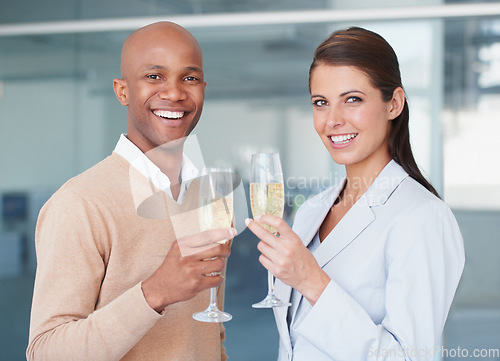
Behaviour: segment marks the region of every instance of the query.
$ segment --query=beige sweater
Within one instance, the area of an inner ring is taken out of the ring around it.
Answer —
[[[141,289],[141,283],[158,268],[179,232],[171,220],[174,214],[186,214],[186,210],[196,208],[198,200],[198,182],[192,181],[183,203],[179,205],[163,193],[157,193],[146,179],[136,172],[125,159],[114,153],[100,163],[66,183],[53,195],[40,212],[35,237],[38,263],[33,298],[27,359],[43,361],[84,361],[143,360],[195,361],[226,360],[223,344],[225,333],[222,324],[197,322],[192,317],[193,313],[205,309],[209,303],[209,289],[192,299],[168,306],[162,316],[148,306]],[[153,206],[145,208],[151,213],[149,220],[147,214],[138,215],[137,206],[147,204],[150,194],[163,194],[160,201],[164,214],[159,217]],[[191,231],[198,230],[198,221],[187,225]],[[223,289],[219,294],[218,306],[223,307]]]

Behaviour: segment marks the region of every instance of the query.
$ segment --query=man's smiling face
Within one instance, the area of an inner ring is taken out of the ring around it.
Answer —
[[[122,72],[123,80],[115,79],[115,91],[117,91],[116,82],[122,82],[121,97],[117,95],[122,104],[128,106],[128,138],[144,152],[148,151],[172,141],[186,137],[194,128],[199,120],[203,108],[205,84],[203,74],[203,67],[201,50],[197,42],[188,32],[174,24],[166,23],[161,23],[151,27],[137,32],[127,39],[122,52]]]

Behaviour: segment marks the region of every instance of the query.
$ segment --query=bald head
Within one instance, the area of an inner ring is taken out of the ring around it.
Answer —
[[[123,80],[127,78],[131,70],[137,62],[140,57],[146,52],[150,52],[161,46],[168,47],[173,51],[179,51],[180,48],[187,49],[197,54],[202,62],[202,54],[201,49],[197,41],[189,31],[177,24],[170,22],[157,22],[138,29],[128,36],[123,45],[121,56],[121,72]]]

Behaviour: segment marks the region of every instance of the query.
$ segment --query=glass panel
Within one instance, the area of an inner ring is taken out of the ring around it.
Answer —
[[[443,118],[445,167],[444,172],[446,201],[453,207],[464,209],[500,209],[500,167],[496,166],[500,153],[496,139],[500,131],[500,122],[498,122],[498,106],[500,99],[500,22],[497,18],[486,20],[469,20],[465,22],[448,21],[446,56],[447,81],[446,86],[446,106]]]
[[[497,260],[500,250],[500,168],[498,164],[499,152],[497,137],[500,131],[498,108],[500,93],[498,68],[500,64],[500,18],[449,20],[445,22],[445,75],[443,123],[444,183],[445,201],[452,207],[464,237],[466,256],[466,265],[445,330],[446,345],[449,351],[444,353],[444,360],[452,360],[468,356],[488,360],[499,359],[498,340],[500,336],[500,266]],[[465,353],[459,354],[460,348]]]

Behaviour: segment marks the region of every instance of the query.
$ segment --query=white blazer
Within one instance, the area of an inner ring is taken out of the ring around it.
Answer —
[[[395,161],[391,161],[364,194],[330,233],[314,253],[319,266],[330,276],[331,280],[317,302],[296,326],[297,337],[293,353],[286,319],[288,308],[274,308],[274,313],[280,337],[278,361],[367,360],[433,360],[435,348],[439,343],[447,315],[463,270],[465,258],[463,240],[454,216],[448,207],[407,174]],[[307,201],[297,212],[293,228],[307,246],[315,235],[340,191],[344,181]],[[276,295],[283,300],[290,300],[291,288],[277,279],[275,289]]]

